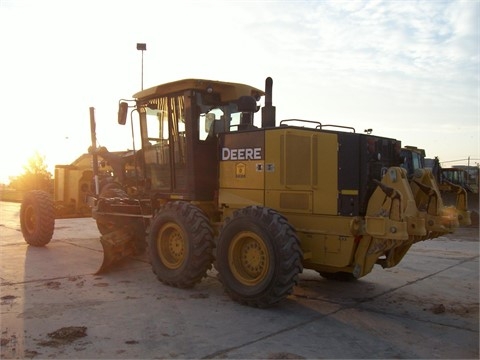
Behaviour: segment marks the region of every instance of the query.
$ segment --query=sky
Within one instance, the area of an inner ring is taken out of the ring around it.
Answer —
[[[359,133],[371,127],[374,135],[396,138],[404,144],[426,149],[427,158],[438,156],[444,167],[460,164],[480,164],[480,107],[479,102],[480,66],[480,1],[380,1],[361,1],[189,0],[164,1],[28,0],[0,0],[0,151],[1,157],[0,182],[8,182],[9,176],[20,175],[28,159],[37,152],[44,157],[52,174],[55,164],[70,164],[90,147],[89,108],[95,107],[98,144],[114,151],[132,149],[130,127],[116,124],[119,99],[129,99],[142,87],[142,52],[136,49],[136,43],[146,43],[147,49],[143,54],[143,88],[185,78],[199,78],[244,83],[263,89],[266,77],[273,77],[273,103],[277,112],[277,124],[281,119],[296,118],[354,127]]]

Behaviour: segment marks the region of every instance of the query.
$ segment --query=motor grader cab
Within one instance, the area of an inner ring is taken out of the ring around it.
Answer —
[[[197,79],[186,79],[156,86],[136,93],[133,101],[120,101],[118,123],[126,124],[130,114],[136,144],[142,145],[134,151],[134,182],[112,181],[96,188],[95,195],[91,197],[92,212],[101,233],[104,258],[100,271],[104,271],[121,258],[147,248],[152,268],[158,279],[168,285],[185,288],[195,286],[213,265],[226,291],[232,299],[246,305],[264,307],[277,303],[291,293],[303,268],[315,269],[322,277],[344,280],[358,279],[368,274],[376,263],[387,269],[398,264],[413,244],[450,230],[453,220],[444,218],[435,207],[418,209],[405,169],[401,168],[400,140],[356,133],[354,129],[297,119],[286,119],[277,124],[272,98],[272,78],[266,78],[265,91],[243,84]],[[263,96],[265,105],[260,110],[259,102]],[[261,121],[254,121],[257,113],[261,113]],[[92,153],[97,151],[93,142]]]
[[[445,219],[453,219],[451,225],[446,227],[449,232],[453,232],[458,225],[467,226],[471,224],[471,215],[467,203],[467,193],[464,188],[448,180],[443,175],[438,158],[435,159],[432,168],[427,168],[425,162],[426,154],[424,149],[420,149],[414,146],[405,146],[401,151],[401,155],[403,159],[402,167],[406,169],[407,173],[416,202],[418,209],[437,208],[434,212],[443,214]],[[454,205],[445,206],[445,196],[441,197],[447,193],[455,196]],[[434,234],[434,237],[444,235],[441,229],[440,232]]]

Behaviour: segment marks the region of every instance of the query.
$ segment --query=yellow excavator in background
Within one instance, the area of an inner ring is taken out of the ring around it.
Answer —
[[[407,174],[411,183],[412,190],[416,198],[417,205],[422,208],[430,206],[438,206],[440,212],[447,214],[455,213],[460,226],[467,226],[471,224],[471,214],[468,208],[467,199],[467,189],[464,187],[449,180],[445,175],[437,157],[432,161],[429,168],[426,163],[426,154],[425,150],[412,146],[405,146],[401,151],[401,155],[404,160],[402,166],[407,170]],[[435,188],[435,201],[429,196],[430,188]],[[445,205],[445,198],[449,203],[452,196],[454,197],[454,204]],[[425,188],[422,184],[429,184],[429,188]]]

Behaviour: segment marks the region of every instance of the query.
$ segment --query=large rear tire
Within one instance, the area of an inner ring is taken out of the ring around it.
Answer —
[[[152,223],[148,244],[152,269],[160,281],[168,285],[181,288],[189,288],[200,282],[212,265],[214,244],[213,237],[213,231],[208,218],[199,208],[187,202],[176,201],[167,203],[160,211]]]
[[[53,235],[55,222],[55,213],[53,201],[50,195],[44,191],[40,190],[33,190],[25,194],[21,204],[20,215],[20,220],[21,230],[25,240],[29,245],[41,247],[49,243]]]
[[[231,218],[227,219],[220,232],[217,248],[216,259],[216,267],[219,272],[219,278],[224,286],[227,293],[232,299],[246,305],[258,307],[267,307],[279,302],[291,294],[298,281],[298,274],[303,271],[302,260],[302,253],[299,240],[293,228],[284,217],[272,209],[262,207],[252,206],[235,211]]]

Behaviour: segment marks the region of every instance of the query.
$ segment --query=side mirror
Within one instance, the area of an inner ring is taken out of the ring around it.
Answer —
[[[213,113],[208,113],[206,114],[205,125],[205,132],[209,133],[211,129],[212,124],[215,120],[215,114]]]
[[[119,103],[118,118],[118,124],[123,125],[127,124],[126,123],[128,110],[128,104],[125,102],[121,102]]]

